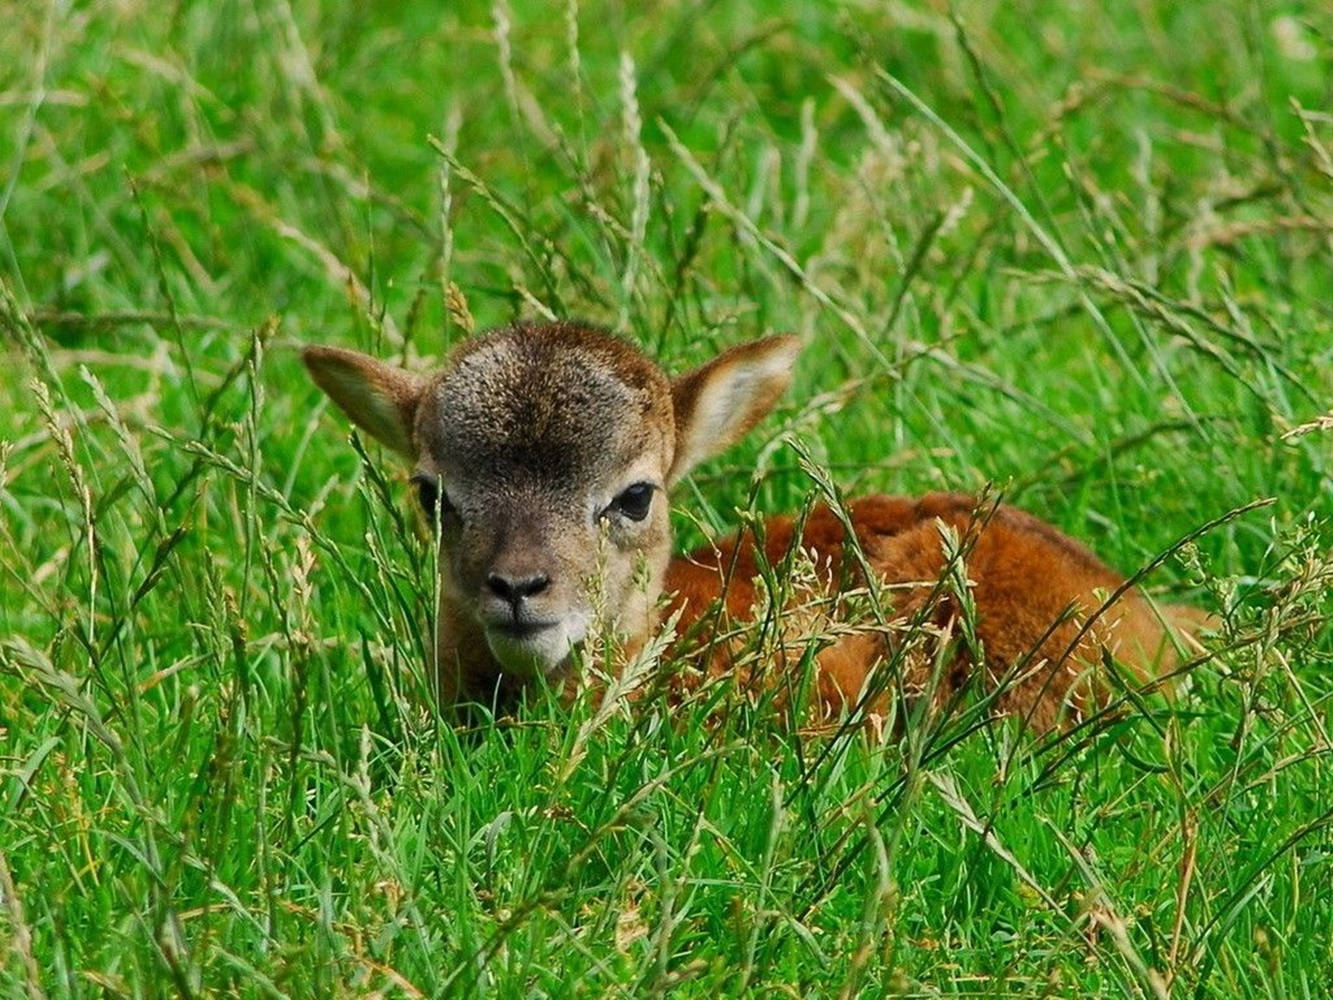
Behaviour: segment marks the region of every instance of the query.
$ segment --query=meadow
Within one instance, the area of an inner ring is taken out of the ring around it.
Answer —
[[[299,0],[156,4],[143,0],[23,1],[3,7],[0,70],[0,997],[839,996],[1328,997],[1333,966],[1333,15],[1317,2],[948,3],[935,1],[763,4],[733,0],[338,4]],[[699,470],[673,497],[678,549],[732,530],[747,517],[854,492],[990,491],[1060,526],[1158,597],[1205,607],[1221,624],[1167,698],[1122,685],[1106,712],[1048,735],[990,717],[982,690],[936,711],[904,711],[878,743],[859,724],[818,733],[720,683],[687,704],[532,695],[514,715],[454,728],[432,706],[423,667],[433,607],[432,545],[413,514],[405,468],[347,427],[301,369],[301,344],[347,345],[423,369],[472,333],[519,318],[580,317],[618,329],[678,372],[747,337],[794,331],[807,344],[787,401],[745,443]]]

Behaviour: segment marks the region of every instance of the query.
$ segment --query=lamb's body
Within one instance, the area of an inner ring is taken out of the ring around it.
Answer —
[[[863,563],[847,542],[843,523],[830,508],[819,506],[800,524],[786,515],[764,521],[764,563],[778,567],[788,558],[800,529],[799,547],[814,567],[817,586],[792,593],[786,629],[796,647],[761,665],[765,685],[782,681],[777,671],[798,669],[802,651],[812,635],[838,635],[816,654],[814,678],[818,707],[834,716],[860,703],[865,711],[884,714],[889,697],[919,695],[930,687],[940,642],[950,642],[934,692],[938,699],[977,679],[986,688],[1005,680],[998,710],[1028,717],[1036,728],[1046,729],[1066,713],[1078,714],[1107,692],[1100,672],[1103,649],[1145,680],[1174,661],[1174,647],[1158,615],[1134,587],[1110,605],[1105,603],[1126,581],[1083,546],[1038,519],[1011,507],[978,506],[973,497],[935,492],[918,499],[874,495],[851,501],[847,508],[865,564],[874,572],[886,620],[881,623],[872,613],[868,597],[856,611],[837,596],[864,585]],[[665,583],[682,635],[699,632],[708,674],[734,670],[740,642],[712,642],[712,636],[729,634],[728,622],[748,621],[767,603],[754,536],[748,533],[671,561]],[[968,581],[981,665],[976,664],[964,639],[956,586],[939,585],[947,567],[942,527],[958,538],[963,572],[951,578]],[[893,663],[896,677],[874,674]],[[711,609],[721,612],[716,623],[707,617]]]
[[[415,461],[423,506],[442,532],[439,619],[435,651],[440,699],[447,704],[505,698],[537,673],[558,676],[593,627],[618,634],[625,649],[639,648],[655,630],[664,591],[682,630],[726,636],[705,626],[747,619],[758,609],[760,561],[752,539],[740,538],[672,560],[665,491],[700,461],[735,441],[766,413],[787,386],[798,346],[794,338],[771,338],[735,348],[674,381],[630,345],[577,323],[511,327],[463,345],[440,373],[422,378],[346,350],[308,349],[304,357],[315,379],[360,426]],[[831,510],[817,509],[802,523],[799,547],[810,560],[783,610],[778,656],[760,672],[728,639],[706,642],[696,677],[736,669],[757,681],[781,680],[791,647],[822,643],[816,662],[817,702],[826,713],[839,713],[862,701],[873,711],[895,692],[918,695],[936,673],[939,693],[954,691],[979,668],[992,683],[1013,671],[997,704],[1044,727],[1105,690],[1093,677],[1106,650],[1145,678],[1170,658],[1174,643],[1148,603],[1132,588],[1103,608],[1124,579],[1051,526],[1012,508],[982,510],[956,494],[931,494],[917,501],[875,495],[852,502],[848,510],[860,547],[846,546],[842,522]],[[764,524],[765,560],[775,566],[792,550],[796,526],[790,517],[773,517]],[[969,591],[976,631],[970,642],[941,646],[959,619],[959,587]],[[938,584],[948,565],[942,527],[953,531],[963,556],[951,588]],[[866,586],[865,565],[881,595],[879,618],[845,595]],[[877,665],[896,663],[895,677],[874,677]]]

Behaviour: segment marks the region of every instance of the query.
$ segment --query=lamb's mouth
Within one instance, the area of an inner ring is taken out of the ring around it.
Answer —
[[[487,631],[511,640],[526,641],[560,625],[560,621],[527,622],[507,621],[487,625]]]
[[[574,645],[582,639],[584,630],[572,628],[566,619],[543,621],[519,621],[507,620],[485,622],[485,636],[490,652],[505,671],[518,676],[554,675],[564,666]]]

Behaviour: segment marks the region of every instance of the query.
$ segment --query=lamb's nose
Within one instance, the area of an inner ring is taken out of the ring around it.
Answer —
[[[494,594],[517,608],[524,598],[534,596],[546,590],[550,583],[550,578],[546,573],[517,578],[503,576],[492,572],[487,579],[487,586]]]

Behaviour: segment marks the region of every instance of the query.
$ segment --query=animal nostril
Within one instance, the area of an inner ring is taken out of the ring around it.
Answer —
[[[487,586],[498,597],[515,605],[525,598],[539,594],[548,588],[551,579],[545,573],[516,579],[508,578],[492,573],[487,577]]]
[[[534,596],[546,590],[550,582],[549,576],[542,574],[529,577],[521,581],[517,581],[512,584],[514,592],[524,597]]]

